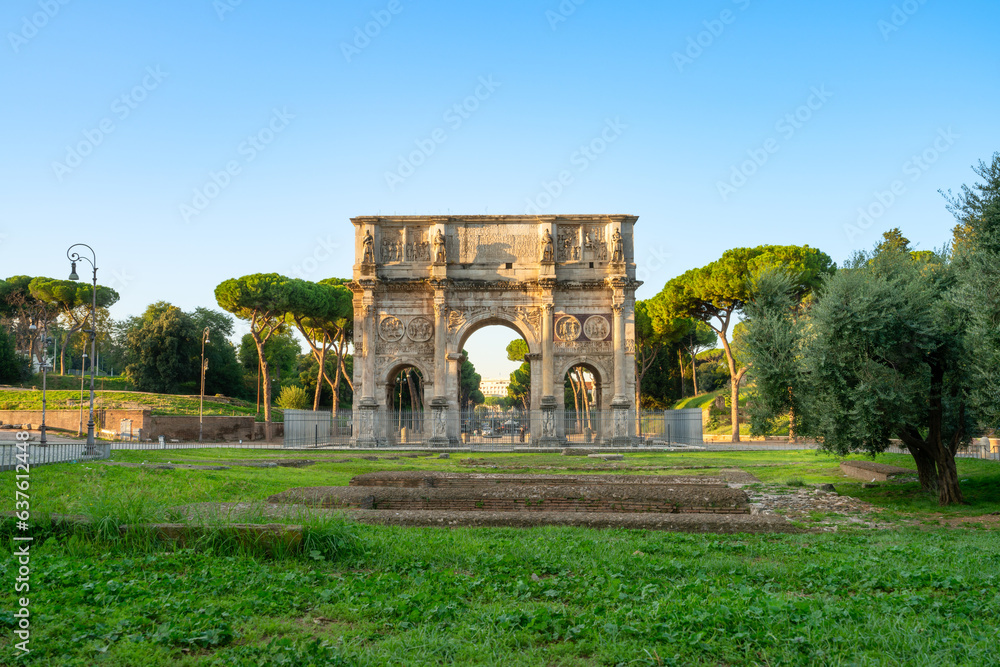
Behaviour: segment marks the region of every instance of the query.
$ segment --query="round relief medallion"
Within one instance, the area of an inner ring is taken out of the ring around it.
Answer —
[[[424,317],[416,317],[411,320],[407,326],[407,333],[409,338],[415,342],[424,342],[428,341],[432,338],[434,331],[434,325],[430,320]]]
[[[563,341],[574,341],[578,339],[582,330],[580,322],[575,316],[567,315],[560,318],[556,323],[555,328],[555,332],[558,338]]]
[[[391,315],[382,319],[379,325],[379,332],[381,337],[388,342],[395,342],[400,340],[404,334],[404,327],[401,321],[397,318]]]
[[[611,331],[610,323],[606,317],[599,315],[595,315],[586,319],[583,326],[583,331],[587,338],[593,341],[602,341],[606,339]]]

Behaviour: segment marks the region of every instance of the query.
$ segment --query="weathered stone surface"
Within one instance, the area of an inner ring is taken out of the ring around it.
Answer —
[[[513,485],[575,485],[588,484],[592,485],[615,484],[695,484],[725,487],[726,483],[722,478],[690,475],[585,475],[474,473],[459,473],[424,471],[380,471],[356,475],[350,481],[350,486],[370,486],[413,488],[466,488],[482,486]]]
[[[469,432],[463,435],[457,398],[459,381],[461,346],[472,332],[485,325],[503,324],[519,332],[533,353],[526,358],[536,379],[530,409],[544,412],[531,420],[532,430],[518,433],[534,445],[561,447],[571,438],[632,441],[633,420],[606,419],[593,437],[567,432],[566,424],[549,416],[564,406],[563,379],[568,369],[585,361],[598,382],[599,410],[611,411],[614,400],[627,407],[635,394],[634,290],[641,284],[636,278],[633,234],[636,215],[496,215],[492,216],[367,216],[354,218],[356,260],[353,271],[355,326],[355,407],[360,413],[355,437],[366,446],[399,443],[404,437],[399,427],[377,435],[370,426],[388,409],[388,391],[401,365],[412,365],[421,371],[432,416],[421,432],[405,433],[408,443],[418,438],[437,448],[475,440]]]
[[[271,496],[266,501],[270,503],[289,504],[300,504],[309,506],[331,508],[356,508],[369,509],[373,508],[374,498],[373,489],[361,487],[302,487],[288,490]]]
[[[293,550],[300,546],[304,528],[300,525],[235,523],[222,526],[209,526],[174,523],[160,523],[158,524],[138,524],[121,526],[120,530],[123,534],[136,531],[153,531],[160,539],[176,542],[182,546],[194,545],[208,534],[219,533],[234,537],[242,544],[249,546],[258,546],[270,551],[278,547]]]
[[[903,468],[869,461],[844,461],[840,463],[840,469],[846,476],[871,482],[882,481],[887,481],[894,478],[918,475],[916,470]]]
[[[701,533],[786,533],[802,532],[782,517],[744,514],[677,514],[593,512],[518,512],[414,510],[350,510],[349,515],[359,522],[382,525],[456,527],[532,527],[553,525],[595,528],[620,528]]]
[[[367,508],[382,510],[411,509],[474,511],[508,511],[633,512],[750,513],[747,497],[743,491],[716,486],[688,484],[611,484],[567,485],[526,484],[517,486],[503,485],[462,488],[322,487],[289,490],[269,497],[271,503],[298,503],[322,507]]]

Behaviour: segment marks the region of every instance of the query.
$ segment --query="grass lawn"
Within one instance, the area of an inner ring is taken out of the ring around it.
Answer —
[[[0,664],[71,665],[821,665],[1000,665],[1000,530],[939,527],[937,521],[1000,511],[1000,464],[964,459],[957,461],[970,506],[942,509],[908,483],[864,489],[840,476],[835,458],[807,451],[627,455],[630,472],[653,474],[710,474],[724,467],[740,467],[769,484],[833,482],[839,491],[887,508],[886,515],[921,519],[918,525],[899,520],[886,530],[854,529],[793,535],[696,535],[625,530],[383,527],[346,524],[351,546],[335,555],[320,552],[272,558],[210,547],[189,549],[67,536],[52,537],[31,547],[32,654],[12,662],[12,642],[4,646]],[[31,471],[32,511],[66,512],[142,508],[149,516],[176,504],[204,501],[259,501],[272,493],[296,486],[344,484],[355,474],[384,469],[568,472],[567,467],[612,471],[611,466],[559,455],[453,454],[451,459],[358,460],[359,453],[210,450],[114,452],[115,462],[208,462],[276,458],[354,458],[347,464],[327,460],[305,468],[232,468],[220,471],[134,468],[87,463],[40,467]],[[0,590],[0,625],[13,626],[13,586]],[[17,563],[9,556],[0,560],[0,575],[13,582]],[[879,461],[912,467],[903,456],[882,456]],[[14,486],[13,472],[0,473],[0,485]]]
[[[681,399],[670,408],[672,409],[706,408],[718,397],[727,393],[727,389],[721,389],[715,391],[701,394],[694,396]]]
[[[197,415],[199,411],[199,397],[137,392],[109,391],[96,390],[95,395],[95,407],[109,409],[150,409],[154,415]],[[42,410],[42,392],[33,390],[0,390],[0,410]],[[256,404],[229,398],[222,401],[206,396],[204,400],[204,415],[239,416],[256,414]],[[74,390],[46,390],[47,410],[79,409],[81,402],[81,394],[78,388]],[[89,383],[83,395],[83,403],[89,406]],[[282,410],[273,409],[277,421],[281,420]]]

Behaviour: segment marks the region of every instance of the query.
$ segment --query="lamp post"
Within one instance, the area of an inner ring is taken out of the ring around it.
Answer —
[[[81,359],[81,380],[80,403],[80,417],[78,431],[78,436],[82,435],[83,429],[83,399],[86,365],[87,353],[83,353]]]
[[[47,446],[46,429],[46,401],[47,367],[47,351],[49,340],[47,333],[47,321],[43,321],[41,333],[42,349],[42,359],[41,368],[43,376],[42,399],[42,419],[40,429],[40,445]],[[32,331],[36,331],[37,327],[33,324],[28,328]]]
[[[85,244],[75,244],[67,250],[67,257],[71,262],[71,273],[68,280],[79,280],[76,270],[76,262],[83,260],[89,262],[93,268],[91,316],[90,322],[91,328],[87,331],[91,344],[91,352],[90,357],[91,361],[90,402],[88,426],[87,443],[84,455],[96,455],[94,420],[94,406],[95,386],[94,367],[93,360],[96,355],[96,303],[97,277],[96,254],[92,248]],[[82,256],[72,250],[78,247],[85,248],[90,251],[91,257]]]
[[[203,436],[203,400],[205,392],[205,374],[207,370],[208,364],[205,358],[205,345],[209,338],[210,332],[210,328],[206,326],[202,333],[201,368],[201,386],[199,412],[199,442],[202,442]]]

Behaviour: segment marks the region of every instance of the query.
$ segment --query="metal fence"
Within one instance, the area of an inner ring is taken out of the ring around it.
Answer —
[[[692,409],[666,410],[659,412],[643,412],[640,421],[640,435],[644,437],[662,441],[666,444],[673,445],[686,445],[699,446],[703,445],[703,430],[702,411],[699,407]]]
[[[476,451],[498,450],[531,445],[538,440],[545,412],[511,409],[504,411],[479,408],[447,412],[445,428],[454,446],[467,447]],[[284,416],[284,448],[352,447],[356,445],[357,433],[355,421],[361,417],[352,411],[322,412],[286,410]],[[628,412],[632,445],[702,444],[701,410],[689,410],[648,412],[638,416],[633,412]],[[433,434],[430,413],[425,411],[399,411],[380,409],[373,414],[371,439],[376,447],[427,447]],[[555,413],[557,439],[568,446],[610,446],[612,438],[613,411],[591,410],[584,411],[564,410]]]
[[[0,442],[0,471],[14,470],[17,465],[24,465],[26,453],[26,460],[29,467],[47,464],[73,462],[106,459],[110,457],[111,444],[98,442],[89,451],[85,443],[76,443],[68,444],[58,443],[43,445],[36,443],[29,443],[25,445],[20,445],[13,443]]]
[[[984,460],[1000,461],[1000,439],[984,437],[975,439],[968,444],[961,447],[955,453],[956,458],[972,458]],[[886,451],[890,453],[895,453],[909,455],[910,453],[907,448],[899,445],[891,445]]]

